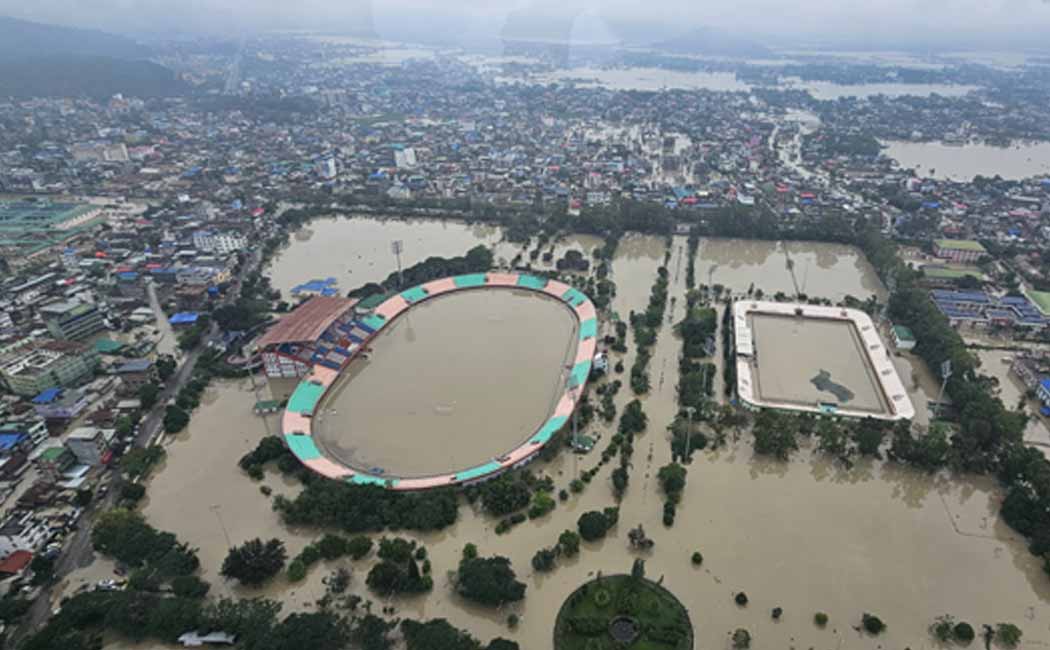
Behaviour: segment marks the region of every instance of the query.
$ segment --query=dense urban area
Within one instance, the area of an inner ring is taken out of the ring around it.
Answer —
[[[498,53],[299,32],[138,42],[3,19],[0,27],[42,44],[84,38],[84,52],[19,60],[0,44],[0,620],[4,647],[32,650],[230,646],[252,650],[422,650],[963,647],[1033,648],[1050,640],[1050,57],[761,51],[718,58],[690,52],[688,38],[643,50],[508,41]],[[442,431],[467,410],[483,424],[415,452],[452,463],[448,480],[413,483],[415,465],[373,460],[366,430],[390,440]],[[507,304],[436,292],[501,284],[557,297],[577,311],[540,313],[541,296]],[[535,359],[553,340],[556,408],[519,415],[510,405],[550,401],[550,377]],[[527,457],[472,451],[474,436],[531,444]],[[806,318],[848,317],[843,342],[808,334]],[[413,401],[428,381],[466,386],[449,405]],[[516,338],[482,365],[480,342],[495,327]],[[413,367],[382,366],[399,342],[414,351]],[[377,381],[374,404],[356,394]]]

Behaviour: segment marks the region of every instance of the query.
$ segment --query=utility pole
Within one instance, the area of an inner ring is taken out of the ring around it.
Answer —
[[[399,288],[403,288],[404,283],[401,259],[401,254],[403,251],[403,240],[394,240],[391,244],[391,249],[396,258],[399,281]]]
[[[938,417],[940,414],[943,397],[948,379],[952,376],[952,369],[951,360],[947,358],[941,365],[942,384],[938,396],[936,407]]]
[[[683,456],[683,460],[691,459],[691,439],[693,428],[693,416],[695,412],[695,407],[689,406],[685,409],[688,416],[687,438],[687,442]]]
[[[209,509],[211,509],[215,515],[219,523],[221,529],[223,533],[229,550],[232,550],[232,544],[227,530],[221,517],[219,510],[220,506],[217,504],[212,504]]]

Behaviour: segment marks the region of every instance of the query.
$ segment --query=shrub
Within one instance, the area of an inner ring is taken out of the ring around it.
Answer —
[[[1022,636],[1022,631],[1015,625],[1008,623],[1000,623],[996,626],[994,638],[999,644],[1007,648],[1016,648],[1020,641]]]
[[[514,613],[510,613],[507,618],[507,624],[509,628],[513,629],[517,627],[519,623],[519,616]]]
[[[562,553],[567,557],[572,557],[578,554],[581,540],[580,535],[574,531],[569,530],[565,530],[559,537],[558,545]]]
[[[732,645],[735,650],[745,650],[751,647],[751,636],[749,632],[743,628],[739,628],[732,634]]]
[[[814,616],[814,622],[817,626],[822,628],[826,626],[829,620],[829,618],[827,614],[823,612],[817,612]]]
[[[771,613],[771,617],[775,620],[779,620],[782,616],[784,610],[780,607],[774,607]]]
[[[553,570],[555,566],[557,554],[553,549],[546,548],[540,550],[535,553],[531,561],[534,570],[541,572],[547,572]]]
[[[306,577],[307,567],[301,558],[297,558],[291,562],[288,567],[288,579],[292,582],[298,582],[302,580]]]
[[[942,643],[948,642],[951,638],[955,622],[953,617],[949,615],[944,615],[936,619],[930,628],[930,632],[936,639]]]
[[[357,536],[350,539],[347,548],[347,552],[353,560],[359,560],[366,556],[370,551],[373,545],[372,540],[365,536]]]
[[[698,550],[692,554],[691,561],[693,565],[698,566],[702,565],[703,561],[703,556]]]
[[[863,613],[862,618],[862,627],[870,634],[877,635],[883,632],[886,628],[885,623],[877,616],[867,613]]]
[[[739,606],[746,606],[748,603],[748,598],[745,592],[738,592],[734,597],[735,603]]]

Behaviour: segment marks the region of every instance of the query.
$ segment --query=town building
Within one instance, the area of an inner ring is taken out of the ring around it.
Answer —
[[[90,405],[87,397],[82,391],[74,389],[63,389],[56,387],[50,387],[33,398],[32,402],[37,415],[47,421],[69,421],[81,414]]]
[[[70,433],[66,439],[66,446],[79,463],[95,466],[100,465],[108,459],[109,442],[103,430],[95,427],[79,427]]]
[[[143,358],[141,359],[132,359],[126,362],[117,368],[115,372],[120,377],[122,385],[122,391],[127,394],[134,394],[138,392],[142,386],[153,381],[154,371],[153,373],[154,363],[149,359]]]
[[[1009,327],[1024,327],[1038,330],[1047,327],[1048,320],[1031,301],[1022,296],[997,296],[981,291],[960,291],[935,289],[929,292],[931,299],[952,325],[967,323],[973,325]]]
[[[52,483],[56,483],[62,478],[62,474],[74,466],[76,462],[76,458],[70,450],[62,446],[50,446],[39,451],[32,460],[43,478]]]
[[[106,328],[104,312],[95,304],[73,300],[43,305],[39,310],[51,335],[58,340],[82,340]]]
[[[71,387],[85,381],[91,377],[99,363],[99,356],[94,348],[76,342],[54,341],[33,342],[19,347],[0,358],[0,379],[5,387],[13,393],[27,397],[33,397],[51,387]]]
[[[242,235],[235,233],[218,232],[206,230],[200,230],[193,233],[193,240],[194,246],[197,250],[212,253],[217,253],[224,256],[243,249],[247,247],[247,239]]]
[[[6,556],[19,551],[34,552],[42,546],[50,533],[50,529],[46,522],[38,518],[30,511],[13,513],[0,527],[0,556]]]
[[[36,254],[63,243],[103,221],[104,214],[101,208],[91,205],[42,201],[0,201],[0,256],[7,258],[12,265],[17,266]]]
[[[933,242],[933,251],[935,256],[955,262],[960,263],[973,263],[983,256],[987,254],[987,250],[979,241],[968,240],[940,239]]]
[[[892,335],[895,347],[900,350],[908,351],[913,349],[917,345],[917,340],[911,329],[905,326],[895,324],[892,328]]]

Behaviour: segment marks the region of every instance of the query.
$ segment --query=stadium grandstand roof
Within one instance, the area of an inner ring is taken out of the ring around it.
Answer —
[[[356,299],[322,296],[315,296],[304,303],[283,318],[260,338],[257,345],[261,348],[282,343],[305,342],[313,342],[320,338],[321,334],[340,316],[356,304]]]

